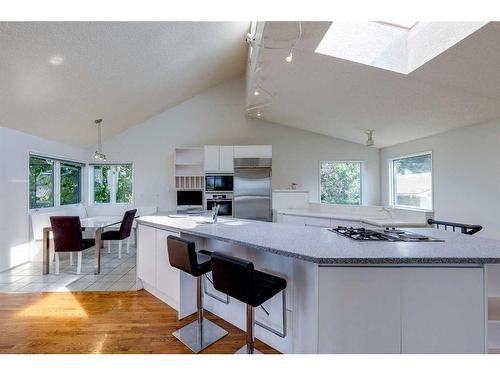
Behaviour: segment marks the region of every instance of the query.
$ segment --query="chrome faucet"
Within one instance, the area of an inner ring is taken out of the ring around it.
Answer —
[[[212,220],[213,224],[216,224],[217,222],[218,217],[219,207],[217,204],[213,204],[215,205],[212,208]]]
[[[393,217],[393,212],[390,208],[386,207],[381,207],[380,211],[385,212],[386,212],[392,220]]]

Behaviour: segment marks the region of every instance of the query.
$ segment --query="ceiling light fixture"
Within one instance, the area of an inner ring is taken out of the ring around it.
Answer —
[[[54,55],[49,59],[49,63],[53,65],[58,65],[62,64],[63,60],[64,60],[62,56],[60,55]]]
[[[106,161],[106,156],[102,151],[101,131],[101,127],[102,119],[97,119],[93,122],[97,125],[98,131],[98,141],[97,148],[99,148],[95,151],[94,158],[97,160],[102,161]]]
[[[260,93],[256,88],[254,91],[254,96],[259,96],[260,94]]]
[[[285,58],[285,60],[287,63],[291,63],[293,60],[293,48],[292,48],[289,53]]]
[[[257,117],[261,117],[262,115],[260,111],[258,111],[256,115]]]
[[[365,132],[367,135],[367,140],[365,144],[369,147],[374,146],[374,140],[373,138],[374,130],[366,130]]]

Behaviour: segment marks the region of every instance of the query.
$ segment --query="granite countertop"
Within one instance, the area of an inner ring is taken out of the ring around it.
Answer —
[[[321,218],[325,218],[341,220],[358,221],[371,225],[382,227],[424,227],[429,226],[424,222],[406,220],[401,218],[379,217],[367,217],[367,216],[327,212],[321,212],[316,210],[306,209],[279,209],[275,212],[279,214],[283,214],[295,216],[299,216]]]
[[[247,220],[219,218],[218,224],[206,224],[207,217],[172,218],[162,214],[154,216],[144,216],[136,220],[140,224],[218,240],[281,255],[300,259],[319,264],[414,264],[471,263],[475,264],[500,263],[500,241],[430,228],[412,228],[411,231],[444,240],[446,242],[424,242],[420,243],[376,241],[363,242],[350,239],[332,232],[325,228],[306,227],[277,223],[260,222]]]

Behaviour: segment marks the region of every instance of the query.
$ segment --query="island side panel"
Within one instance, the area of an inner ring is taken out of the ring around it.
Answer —
[[[234,256],[253,261],[256,269],[287,279],[286,298],[287,336],[282,338],[258,326],[255,326],[255,337],[283,353],[308,353],[315,352],[316,330],[309,330],[309,326],[314,327],[317,320],[317,315],[308,315],[317,311],[317,300],[313,297],[317,295],[316,285],[317,265],[291,258],[211,239],[206,242],[206,249],[210,251],[219,251],[229,253]],[[227,305],[205,295],[204,300],[205,308],[241,329],[246,330],[246,314],[245,305],[232,297]],[[278,331],[282,331],[283,327],[282,312],[282,295],[278,294],[263,305],[268,312],[269,316],[260,308],[255,308],[255,319],[269,326]],[[294,273],[300,269],[301,278],[298,285]],[[305,326],[301,327],[296,325],[297,321],[310,322]],[[297,300],[307,304],[297,306]],[[209,292],[217,292],[209,285]],[[297,338],[301,338],[303,342],[296,344]],[[301,281],[307,279],[310,284],[305,284]],[[297,267],[296,262],[304,263]],[[309,300],[306,296],[312,296]]]

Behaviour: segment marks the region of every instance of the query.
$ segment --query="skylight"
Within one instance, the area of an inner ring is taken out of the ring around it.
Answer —
[[[381,23],[398,27],[407,29],[408,30],[415,26],[418,22],[419,21],[412,21],[404,20],[406,21],[401,20],[397,21],[393,20],[394,21],[378,21],[376,22]]]
[[[380,21],[376,22],[333,22],[316,49],[316,53],[327,55],[371,66],[404,74],[408,74],[448,49],[486,24],[488,22],[449,22]]]

